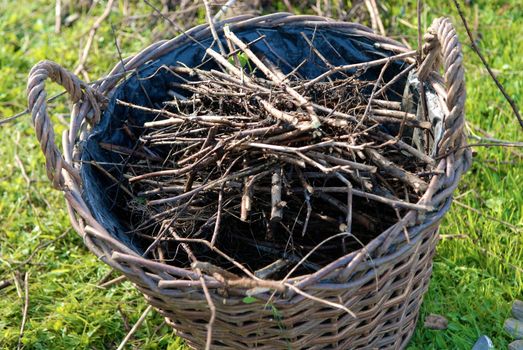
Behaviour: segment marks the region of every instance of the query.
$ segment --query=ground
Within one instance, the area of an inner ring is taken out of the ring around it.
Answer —
[[[20,281],[0,291],[0,348],[12,349],[17,347],[24,303],[24,274],[28,273],[29,306],[25,331],[20,344],[27,349],[115,349],[146,307],[142,297],[128,282],[105,290],[96,285],[109,269],[85,248],[82,241],[70,227],[62,195],[52,188],[45,175],[43,158],[30,123],[30,117],[26,115],[0,127],[0,280]],[[481,334],[490,335],[497,349],[506,349],[509,339],[502,329],[503,321],[509,315],[511,301],[523,297],[523,191],[523,155],[514,147],[474,147],[474,165],[464,177],[456,194],[456,201],[440,227],[442,238],[434,262],[434,274],[421,311],[420,320],[430,313],[443,314],[450,322],[446,331],[428,331],[420,321],[408,349],[469,349]],[[85,37],[96,17],[103,12],[106,2],[99,2],[90,12],[85,0],[71,9],[82,17],[68,26],[63,25],[61,35],[54,32],[54,1],[1,0],[0,8],[0,118],[6,118],[26,109],[25,89],[26,77],[32,65],[43,59],[54,60],[73,70],[85,44]],[[523,59],[523,4],[518,0],[504,1],[472,0],[463,5],[477,42],[500,80],[515,100],[521,102],[523,95]],[[509,107],[470,48],[463,27],[451,2],[434,1],[426,1],[422,17],[423,28],[435,17],[448,15],[456,25],[465,50],[468,97],[467,117],[472,135],[486,137],[480,130],[485,130],[495,139],[521,141],[523,133]],[[99,27],[86,64],[87,74],[81,78],[93,80],[107,72],[119,60],[114,38],[115,34],[124,58],[155,41],[177,35],[177,28],[160,18],[149,16],[154,11],[144,2],[130,6],[128,16],[123,15],[126,0],[116,1],[111,17]],[[149,314],[127,348],[158,349],[184,349],[183,344],[157,313]],[[402,35],[415,46],[416,40],[416,1],[384,1],[383,20],[390,36]],[[50,104],[58,133],[65,129],[69,104],[64,97]],[[204,22],[204,12],[198,9],[191,20]],[[49,95],[62,91],[58,86],[49,85]],[[268,11],[286,8],[276,1]],[[188,25],[187,16],[182,16],[181,25]],[[160,0],[150,0],[154,4],[160,7]],[[471,143],[486,142],[470,139]],[[305,6],[298,11],[308,11]]]

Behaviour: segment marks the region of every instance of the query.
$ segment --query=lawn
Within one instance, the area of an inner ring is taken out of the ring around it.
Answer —
[[[24,277],[27,272],[29,304],[24,335],[20,341],[24,349],[115,349],[146,307],[143,297],[128,282],[105,289],[96,285],[110,270],[84,247],[81,238],[70,228],[63,197],[51,187],[44,170],[44,161],[32,129],[29,115],[0,127],[0,280],[17,282],[0,290],[0,349],[13,349],[17,347],[24,303]],[[480,334],[490,335],[497,349],[506,349],[510,340],[501,328],[514,299],[523,297],[523,151],[505,147],[474,147],[474,164],[463,180],[455,196],[456,202],[444,220],[440,232],[442,238],[435,257],[433,277],[421,311],[420,320],[430,313],[442,314],[450,321],[446,331],[428,331],[420,321],[408,349],[470,349]],[[27,74],[33,65],[43,59],[53,60],[72,70],[76,67],[91,25],[104,10],[105,0],[92,8],[76,5],[74,9],[81,17],[69,25],[63,25],[61,34],[54,33],[54,1],[0,0],[0,120],[26,109],[25,88]],[[523,5],[520,0],[501,1],[475,0],[464,7],[476,40],[500,80],[517,102],[523,101]],[[437,16],[449,16],[457,26],[465,50],[468,97],[467,116],[472,135],[521,142],[523,133],[506,102],[469,46],[463,27],[451,2],[434,1],[426,1],[422,17],[424,28]],[[156,40],[170,38],[178,34],[177,29],[161,18],[152,16],[153,10],[143,1],[125,8],[126,1],[116,1],[111,17],[102,23],[95,38],[81,78],[96,80],[120,60],[114,37],[124,57],[132,54]],[[183,349],[183,343],[156,313],[151,313],[128,344],[128,348],[155,349]],[[416,42],[416,1],[384,1],[383,21],[390,36],[404,36],[414,47]],[[49,104],[59,133],[67,126],[68,102],[64,96]],[[198,9],[193,16],[193,23],[205,21],[203,9]],[[57,85],[49,85],[49,96],[61,91]],[[180,26],[189,26],[188,17],[180,16]],[[285,9],[279,2],[272,5],[273,9]],[[150,0],[159,6],[160,0]]]

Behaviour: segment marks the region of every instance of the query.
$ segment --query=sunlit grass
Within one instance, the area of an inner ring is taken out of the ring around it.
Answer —
[[[95,285],[110,270],[85,248],[81,239],[73,231],[61,237],[70,228],[63,199],[58,191],[52,190],[44,171],[44,161],[30,124],[30,117],[26,116],[0,129],[0,280],[10,279],[17,273],[29,272],[30,307],[23,343],[27,349],[114,349],[127,332],[124,319],[132,326],[147,305],[129,282],[106,290]],[[409,349],[469,349],[481,333],[489,335],[499,349],[506,349],[509,339],[502,330],[503,320],[508,316],[511,302],[523,294],[523,277],[521,271],[523,263],[523,190],[523,159],[507,148],[477,149],[474,166],[465,176],[458,191],[459,202],[518,227],[512,228],[455,204],[442,223],[441,234],[465,234],[470,238],[445,240],[440,243],[435,258],[433,278],[422,308],[421,321],[428,313],[438,313],[450,319],[447,331],[427,331],[420,321]],[[81,19],[58,35],[54,33],[54,1],[0,1],[0,119],[25,109],[25,86],[27,74],[33,64],[42,59],[52,59],[72,70],[76,66],[86,33],[103,6],[99,5],[92,14],[83,10]],[[523,7],[519,1],[473,1],[478,10],[466,8],[472,24],[477,13],[479,44],[507,89],[517,101],[523,100],[523,59]],[[87,63],[89,78],[93,80],[105,74],[119,59],[112,34],[111,23],[115,29],[123,56],[128,56],[156,40],[175,36],[176,30],[161,20],[122,22],[122,0],[111,16],[100,28]],[[468,46],[464,44],[467,72],[467,117],[470,122],[501,139],[521,141],[523,135],[504,100]],[[0,348],[16,349],[22,314],[23,301],[14,285],[0,291]],[[157,314],[150,314],[128,347],[150,349],[181,349],[181,342]],[[416,24],[415,1],[398,1],[383,1],[388,9],[384,20],[392,35],[407,34],[411,43],[415,43],[416,30],[392,19],[398,16],[408,23]],[[458,26],[462,43],[467,41],[454,8],[436,1],[428,1],[423,16],[424,25],[440,15],[450,16]],[[49,104],[54,113],[68,114],[66,99]],[[131,9],[133,14],[146,14],[152,11],[141,3]],[[38,245],[57,239],[53,243],[38,250],[28,264],[23,264]],[[15,158],[19,158],[31,182],[25,180]],[[49,95],[62,91],[57,85],[48,84]],[[57,133],[65,128],[58,119],[54,118]]]

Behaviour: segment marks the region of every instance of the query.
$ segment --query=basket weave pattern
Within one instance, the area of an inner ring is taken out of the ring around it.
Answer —
[[[464,123],[465,88],[461,49],[455,30],[447,19],[437,19],[425,37],[425,59],[417,71],[421,80],[428,80],[438,95],[445,115],[443,136],[438,146],[436,169],[442,173],[434,176],[419,203],[436,209],[426,214],[412,209],[400,220],[369,243],[366,247],[342,257],[314,273],[293,281],[294,285],[308,295],[343,305],[355,313],[356,318],[345,312],[314,301],[290,288],[271,297],[271,291],[254,303],[244,303],[245,289],[230,286],[212,276],[204,276],[216,309],[216,319],[213,326],[212,349],[374,349],[401,349],[406,346],[415,328],[419,309],[430,278],[439,222],[450,206],[452,195],[462,174],[470,166],[471,154],[465,146]],[[77,147],[99,120],[107,100],[125,73],[178,48],[192,38],[199,40],[210,37],[210,29],[203,24],[172,40],[155,43],[138,54],[115,66],[107,78],[89,86],[54,62],[42,61],[31,70],[28,83],[28,101],[36,134],[45,157],[47,174],[55,187],[64,193],[72,225],[83,238],[86,245],[96,256],[129,279],[192,347],[200,349],[205,347],[207,329],[210,313],[199,276],[194,271],[147,260],[117,240],[95,219],[82,198],[82,181],[79,175],[81,149]],[[296,25],[330,27],[364,36],[398,52],[407,52],[406,48],[394,41],[377,35],[361,25],[335,22],[321,17],[275,14],[262,17],[242,16],[222,22],[219,27],[228,22],[231,29]],[[47,112],[45,82],[48,78],[65,87],[73,103],[71,126],[63,135],[63,153],[57,149],[51,120]],[[437,71],[440,60],[445,71],[442,78]]]

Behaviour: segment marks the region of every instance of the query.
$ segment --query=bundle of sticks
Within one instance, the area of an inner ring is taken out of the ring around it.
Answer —
[[[414,129],[424,136],[431,124],[402,109],[402,102],[388,100],[383,73],[390,61],[382,61],[383,68],[377,80],[362,80],[359,71],[351,74],[334,69],[313,80],[300,79],[295,71],[285,75],[271,62],[256,55],[251,49],[251,43],[245,43],[226,28],[225,33],[230,51],[227,55],[207,48],[207,53],[220,69],[205,70],[180,66],[167,67],[174,77],[168,99],[157,109],[118,100],[119,104],[151,116],[141,128],[124,127],[135,144],[133,149],[100,142],[102,148],[121,155],[122,163],[114,174],[97,165],[100,170],[118,184],[115,204],[130,232],[145,242],[144,256],[180,266],[189,266],[193,263],[241,275],[245,269],[259,277],[274,279],[317,270],[334,259],[361,247],[395,222],[409,209],[425,210],[430,209],[416,203],[424,192],[432,174],[434,161],[411,142]]]

